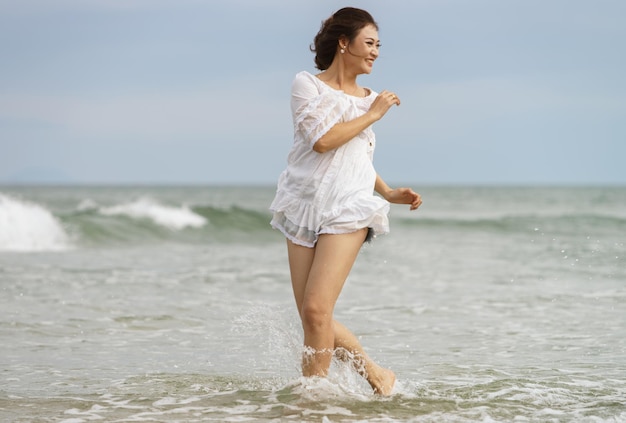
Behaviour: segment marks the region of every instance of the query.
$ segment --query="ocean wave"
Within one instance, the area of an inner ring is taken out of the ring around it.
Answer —
[[[62,217],[64,224],[72,228],[77,239],[88,245],[95,245],[117,243],[148,243],[166,241],[200,243],[215,241],[224,242],[235,241],[254,233],[270,232],[269,214],[233,206],[222,208],[204,205],[196,206],[183,205],[179,206],[165,205],[145,196],[133,201],[101,207],[95,201],[88,199],[81,202],[73,213]]]
[[[101,214],[107,216],[126,216],[135,219],[147,219],[158,225],[174,230],[179,230],[188,227],[196,228],[204,226],[207,222],[206,218],[195,213],[186,206],[174,207],[161,204],[154,200],[148,197],[143,197],[134,201],[108,207],[101,207],[96,210]],[[80,204],[85,208],[85,203]]]
[[[35,201],[0,193],[0,251],[60,251],[75,248],[168,242],[201,244],[215,242],[263,242],[279,239],[281,235],[270,228],[271,215],[260,201],[245,208],[233,202],[210,203],[187,203],[184,195],[173,201],[172,195],[169,200],[139,192],[132,198],[107,198],[96,192],[96,196],[76,196],[70,201],[46,201],[43,195]],[[556,213],[552,210],[538,211],[532,214],[517,214],[486,210],[483,214],[461,212],[398,214],[390,215],[392,232],[432,230],[436,231],[489,232],[504,234],[521,234],[534,233],[599,235],[626,231],[626,215],[619,213],[563,211]]]
[[[387,397],[375,396],[364,383],[336,381],[333,372],[328,378],[263,378],[254,376],[220,375],[206,373],[158,373],[133,376],[110,383],[105,392],[94,392],[90,385],[78,394],[15,396],[2,406],[18,417],[17,421],[39,421],[43,419],[68,422],[80,422],[93,420],[118,421],[207,421],[198,416],[211,416],[211,421],[380,422],[409,422],[542,421],[623,422],[626,415],[623,405],[624,386],[616,380],[603,381],[587,377],[572,377],[554,372],[551,378],[529,378],[517,375],[507,376],[501,372],[476,368],[477,376],[463,376],[464,369],[455,368],[456,374],[446,374],[438,380],[413,378],[397,381],[393,396]],[[479,379],[487,370],[495,375]]]
[[[147,244],[167,241],[187,243],[224,242],[255,238],[264,233],[269,234],[274,232],[269,225],[270,213],[233,206],[223,208],[206,205],[191,206],[186,204],[178,205],[167,204],[146,196],[141,196],[134,200],[103,205],[89,198],[81,199],[73,209],[58,211],[44,204],[24,200],[0,193],[0,251],[32,252],[37,251],[60,251],[87,246],[130,244]]]
[[[597,231],[613,231],[618,229],[626,230],[626,217],[606,214],[576,213],[568,214],[546,215],[502,215],[487,217],[464,218],[460,217],[446,217],[438,218],[430,216],[425,218],[420,217],[410,218],[396,218],[395,222],[401,226],[410,227],[448,228],[458,230],[485,230],[502,232],[507,231],[515,232],[540,231],[573,232],[578,232],[582,230]]]
[[[47,209],[41,205],[20,199],[0,193],[0,251],[17,251],[21,252],[66,250],[72,247],[70,238],[59,220]]]

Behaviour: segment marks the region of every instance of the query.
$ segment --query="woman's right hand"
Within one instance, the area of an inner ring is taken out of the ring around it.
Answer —
[[[370,107],[369,111],[374,114],[377,120],[381,119],[394,104],[400,106],[400,100],[396,94],[387,90],[383,90],[376,98]]]

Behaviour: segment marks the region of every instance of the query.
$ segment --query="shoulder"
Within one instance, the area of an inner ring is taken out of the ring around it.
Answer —
[[[317,77],[306,71],[301,71],[295,75],[291,88],[292,97],[300,100],[311,99],[323,94],[328,91],[324,89],[323,84]]]
[[[318,87],[320,82],[318,78],[310,73],[306,71],[301,71],[296,74],[294,78],[292,83],[292,87],[303,86],[313,86]]]

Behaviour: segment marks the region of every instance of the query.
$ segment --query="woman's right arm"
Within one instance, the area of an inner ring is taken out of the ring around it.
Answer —
[[[389,91],[382,91],[373,102],[368,112],[350,121],[337,123],[316,142],[313,146],[313,150],[319,153],[323,153],[338,147],[346,143],[355,137],[361,132],[383,117],[392,105],[400,105],[400,99]]]

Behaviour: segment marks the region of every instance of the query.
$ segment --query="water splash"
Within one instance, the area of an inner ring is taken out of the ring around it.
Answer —
[[[301,377],[301,363],[303,355],[307,353],[307,348],[303,346],[303,339],[297,315],[291,313],[287,310],[265,305],[255,305],[245,314],[234,319],[232,331],[246,336],[246,342],[258,348],[256,358],[247,365],[251,374],[257,374],[261,377],[267,377],[268,373],[274,374],[271,389],[291,389],[293,393],[311,401],[318,401],[328,398],[346,397],[356,400],[366,400],[375,396],[372,389],[366,381],[359,373],[354,364],[357,361],[349,351],[341,350],[341,354],[333,354],[328,377]]]
[[[41,205],[16,198],[0,193],[0,251],[17,251],[21,252],[42,251],[56,251],[65,250],[71,247],[70,239],[59,221],[55,218],[51,212]]]

